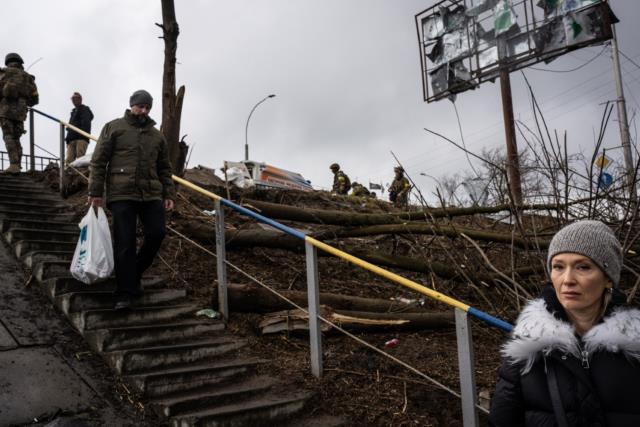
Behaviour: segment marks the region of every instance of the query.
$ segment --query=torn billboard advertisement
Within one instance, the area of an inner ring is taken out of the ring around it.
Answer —
[[[543,61],[548,62],[570,51],[601,43],[612,38],[611,25],[618,22],[606,0],[443,0],[416,15],[422,67],[424,101],[432,102],[476,87],[483,82],[497,77],[501,69],[514,71]]]

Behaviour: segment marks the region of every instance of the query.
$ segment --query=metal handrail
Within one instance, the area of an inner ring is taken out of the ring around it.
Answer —
[[[273,227],[285,233],[305,241],[317,248],[390,280],[455,308],[458,308],[506,332],[511,332],[513,326],[504,321],[439,292],[426,287],[406,278],[384,269],[324,243],[299,231],[250,210],[202,188],[184,179],[173,175],[173,180],[180,184],[192,189],[235,210]]]

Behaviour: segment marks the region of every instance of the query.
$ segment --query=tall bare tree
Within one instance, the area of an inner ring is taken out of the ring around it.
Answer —
[[[170,159],[176,175],[182,175],[186,157],[187,146],[180,138],[180,125],[182,108],[185,89],[183,84],[176,93],[176,61],[177,41],[179,33],[179,26],[176,20],[174,0],[161,0],[163,24],[155,24],[162,29],[163,33],[161,37],[164,41],[165,48],[164,53],[163,83],[162,94],[162,119],[161,130],[168,143]]]

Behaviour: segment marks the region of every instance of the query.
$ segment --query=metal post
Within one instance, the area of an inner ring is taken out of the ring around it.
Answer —
[[[248,128],[250,119],[253,113],[258,106],[265,101],[270,98],[272,98],[276,96],[275,94],[270,94],[255,104],[250,113],[247,119],[246,125],[245,128],[245,161],[249,161],[248,146]]]
[[[322,338],[320,326],[320,322],[318,318],[319,312],[319,286],[317,262],[317,250],[310,242],[305,242],[307,277],[308,308],[309,316],[310,349],[311,355],[311,368],[312,374],[318,378],[322,378]]]
[[[515,128],[512,99],[509,71],[504,67],[500,72],[501,93],[502,97],[503,116],[505,131],[507,151],[507,169],[509,181],[509,187],[514,203],[518,205],[522,205],[522,194],[520,170]]]
[[[29,113],[29,127],[30,149],[30,169],[32,172],[35,171],[35,150],[34,119],[34,112],[30,108]]]
[[[637,198],[635,180],[634,181],[635,169],[631,147],[626,105],[622,80],[617,39],[616,34],[615,25],[611,25],[612,37],[611,42],[613,65],[616,84],[617,96],[617,110],[619,127],[627,177],[628,189],[630,198],[633,202]]]
[[[60,124],[60,170],[59,183],[60,191],[63,196],[65,195],[65,178],[64,180],[65,172],[65,129],[64,125]]]
[[[475,380],[474,359],[470,321],[466,311],[457,308],[455,309],[456,331],[460,382],[462,403],[463,423],[463,427],[475,427],[479,425],[478,413],[476,408],[477,398]]]
[[[226,262],[226,241],[225,236],[224,213],[223,207],[219,199],[215,201],[216,220],[215,223],[216,245],[217,276],[218,286],[218,309],[225,321],[229,319],[228,300]]]

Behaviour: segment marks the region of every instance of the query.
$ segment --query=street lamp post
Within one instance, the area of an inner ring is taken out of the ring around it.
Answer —
[[[265,101],[270,98],[272,98],[276,96],[275,94],[270,94],[255,104],[250,113],[247,119],[245,130],[245,161],[249,161],[248,152],[248,128],[250,119],[253,113],[258,106]]]

